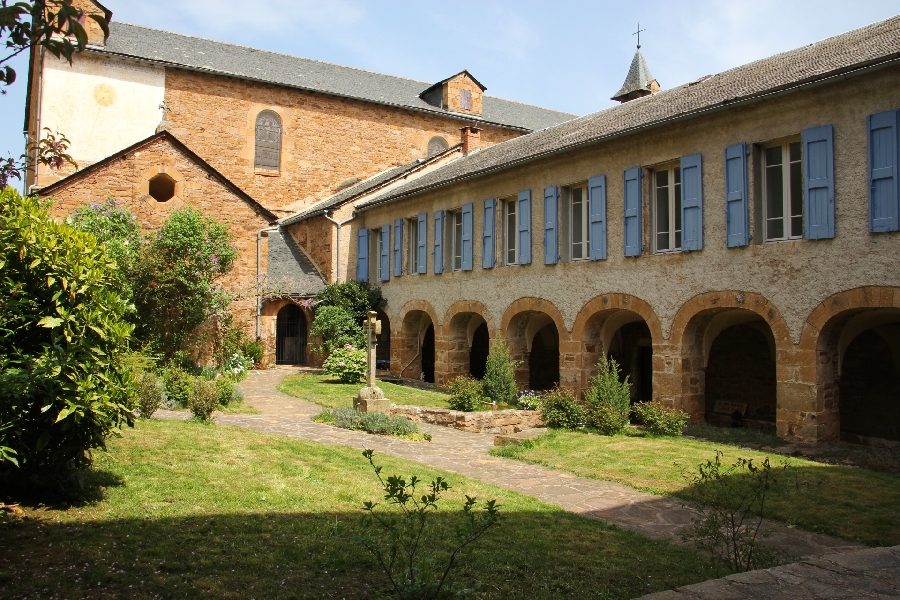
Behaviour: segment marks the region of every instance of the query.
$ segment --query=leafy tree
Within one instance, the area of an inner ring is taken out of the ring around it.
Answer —
[[[482,383],[485,397],[498,403],[512,404],[518,391],[514,371],[519,363],[511,360],[509,349],[502,339],[496,341],[490,349],[486,362],[485,374]]]
[[[0,93],[5,94],[5,88],[16,80],[17,74],[8,63],[14,57],[34,46],[40,46],[55,57],[66,59],[71,65],[74,54],[83,50],[89,41],[84,25],[84,12],[73,5],[73,0],[47,0],[23,1],[9,4],[8,0],[0,0],[0,43],[6,50],[8,55],[0,57]],[[68,163],[77,166],[72,158],[66,152],[70,144],[63,134],[49,132],[44,138],[28,145],[28,152],[40,163],[57,169]],[[4,188],[11,179],[20,179],[27,168],[27,152],[19,160],[9,157],[0,161],[0,189]],[[108,36],[108,23],[103,15],[89,15]]]
[[[138,316],[137,338],[159,350],[167,357],[171,357],[197,326],[214,317],[225,317],[231,297],[217,284],[230,271],[238,254],[227,226],[193,208],[183,210],[174,212],[163,225],[146,243],[139,265],[134,298]]]
[[[51,219],[46,203],[32,197],[24,198],[10,188],[0,191],[0,449],[4,462],[0,464],[0,472],[8,476],[58,475],[65,470],[89,465],[91,449],[104,447],[106,438],[124,424],[133,425],[133,374],[124,361],[133,327],[124,319],[128,302],[120,293],[115,264],[93,236]]]
[[[365,335],[359,322],[344,308],[336,306],[317,307],[310,333],[314,336],[322,337],[325,353],[329,354],[335,350],[349,344],[357,348],[365,348],[367,343]]]
[[[367,311],[375,311],[384,308],[387,302],[383,297],[381,289],[377,287],[370,287],[368,282],[349,281],[345,282],[329,284],[314,297],[317,308],[329,306],[339,307],[345,310],[356,322],[360,323],[365,319]]]

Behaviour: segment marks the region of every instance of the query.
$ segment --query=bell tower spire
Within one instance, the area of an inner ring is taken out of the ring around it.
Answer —
[[[638,98],[657,93],[661,88],[650,72],[641,49],[640,38],[640,33],[647,30],[641,28],[638,22],[638,30],[631,35],[637,35],[637,49],[631,64],[627,77],[620,90],[611,98],[622,103]]]

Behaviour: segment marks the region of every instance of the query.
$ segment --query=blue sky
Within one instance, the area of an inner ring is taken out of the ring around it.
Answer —
[[[445,3],[345,0],[153,0],[104,0],[116,20],[433,82],[467,69],[488,88],[487,94],[584,115],[613,105],[609,99],[622,84],[635,50],[636,37],[632,35],[640,20],[642,48],[651,71],[664,89],[829,37],[900,13],[897,0],[836,1],[832,0],[804,1],[780,0],[676,2],[643,0],[582,2],[513,0]],[[0,100],[0,156],[21,154],[26,65],[23,59],[14,63],[20,78]]]

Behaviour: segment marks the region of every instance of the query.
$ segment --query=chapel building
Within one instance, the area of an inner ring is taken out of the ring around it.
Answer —
[[[199,205],[228,221],[243,245],[234,285],[247,287],[266,274],[279,294],[247,294],[244,314],[275,362],[316,361],[305,349],[312,314],[296,301],[314,294],[324,283],[355,278],[381,287],[386,298],[378,358],[395,375],[446,384],[458,375],[482,376],[490,343],[503,338],[513,351],[520,388],[545,389],[558,385],[579,392],[587,386],[601,353],[615,357],[630,378],[633,401],[654,399],[690,412],[693,422],[773,428],[784,439],[813,442],[841,440],[883,445],[900,445],[900,17],[894,18],[671,89],[661,89],[639,48],[613,108],[580,117],[491,98],[467,71],[433,85],[116,23],[107,41],[98,39],[73,67],[34,55],[28,121],[32,134],[48,123],[69,135],[82,169],[58,181],[39,171],[34,182],[63,215],[82,203],[111,195],[131,206],[150,228],[173,206]],[[108,135],[60,107],[61,85],[75,86],[79,103],[131,125]],[[138,111],[137,100],[116,108],[116,98],[143,98],[141,89],[156,95]]]

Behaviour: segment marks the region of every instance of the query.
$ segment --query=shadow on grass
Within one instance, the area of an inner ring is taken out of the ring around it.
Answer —
[[[370,556],[355,541],[361,513],[280,513],[214,514],[185,517],[158,517],[153,514],[168,507],[146,504],[147,517],[104,521],[21,519],[0,524],[0,597],[155,598],[211,597],[220,598],[376,598],[388,590],[388,582]],[[481,584],[475,598],[630,598],[710,578],[703,559],[693,552],[616,529],[566,513],[518,512],[506,516],[464,560],[454,576],[455,586]],[[430,518],[436,529],[423,547],[447,548],[459,515],[435,512]]]
[[[9,504],[17,504],[29,508],[46,507],[62,511],[70,506],[83,506],[97,503],[105,499],[107,488],[124,486],[126,481],[120,476],[107,470],[89,469],[80,469],[52,483],[45,483],[38,480],[25,480],[6,477],[0,478],[0,501]]]

